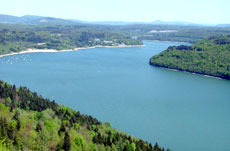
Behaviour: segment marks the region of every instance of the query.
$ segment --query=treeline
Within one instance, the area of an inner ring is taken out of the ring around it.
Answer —
[[[73,49],[79,47],[88,47],[97,45],[108,46],[115,46],[120,44],[131,45],[141,45],[142,43],[141,41],[132,38],[128,36],[123,35],[113,31],[113,30],[105,28],[99,26],[85,25],[75,25],[69,26],[55,25],[51,26],[19,25],[10,25],[0,24],[0,54],[5,54],[13,52],[18,52],[24,50],[28,48],[47,49],[54,49],[58,50],[69,49]]]
[[[123,25],[115,26],[101,26],[101,28],[105,28],[111,30],[112,30],[120,34],[127,35],[131,37],[135,37],[136,39],[143,40],[155,40],[166,41],[185,42],[194,43],[205,38],[206,38],[217,35],[224,34],[230,34],[230,27],[216,27],[197,25],[192,26],[174,25],[161,25],[141,24],[135,24],[131,25]],[[156,32],[151,32],[151,31],[155,31]]]
[[[144,25],[140,24],[138,25],[133,25],[121,26],[117,27],[118,30],[128,35],[135,36],[140,40],[153,40],[168,41],[185,42],[194,43],[205,38],[221,34],[230,34],[230,27],[218,27],[198,26],[190,26],[170,25]],[[157,31],[155,32],[150,32],[152,31]],[[162,32],[159,31],[164,31]]]
[[[44,151],[42,150],[65,151],[81,150],[86,151],[101,151],[105,150],[118,151],[162,151],[166,150],[157,144],[153,145],[152,144],[119,131],[112,128],[109,123],[102,123],[96,119],[90,116],[81,114],[79,111],[75,111],[70,108],[60,105],[48,99],[45,99],[25,87],[21,87],[17,88],[3,81],[0,81],[0,150],[9,151],[15,150],[16,151],[31,150]]]
[[[213,76],[218,77],[225,79],[230,80],[230,35],[220,35],[218,36],[213,36],[206,39],[204,39],[191,46],[172,46],[170,47],[166,50],[157,55],[153,56],[150,60],[150,64],[156,66],[185,71]]]

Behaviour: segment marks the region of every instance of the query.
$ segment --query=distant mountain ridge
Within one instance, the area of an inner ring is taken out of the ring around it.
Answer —
[[[217,27],[230,27],[230,24],[218,24]]]
[[[87,24],[108,25],[125,25],[140,24],[159,25],[171,25],[190,26],[204,26],[206,25],[191,23],[193,22],[175,21],[169,22],[158,20],[156,20],[152,22],[135,22],[117,21],[94,21],[96,22],[83,21],[75,19],[64,19],[52,17],[48,17],[32,15],[27,15],[19,17],[10,15],[0,14],[0,24],[4,24],[2,23],[9,24],[29,24],[33,25],[46,24],[53,24],[64,25],[69,24],[67,25],[82,24],[80,23]]]
[[[159,20],[158,20],[151,22],[133,22],[117,21],[102,21],[90,22],[75,20],[78,21],[79,22],[92,24],[107,25],[126,25],[141,24],[157,25],[175,25],[190,26],[198,26],[201,24],[197,24],[190,22],[177,21],[167,22]],[[72,20],[72,21],[76,21],[74,20]]]
[[[50,17],[37,16],[31,15],[27,15],[20,17],[8,15],[0,14],[0,23],[11,24],[28,24],[32,25],[47,24],[61,24],[59,25],[66,24],[77,24],[77,22],[75,22],[68,20],[58,18]]]

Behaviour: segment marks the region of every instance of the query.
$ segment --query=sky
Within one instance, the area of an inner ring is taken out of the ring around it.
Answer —
[[[0,14],[15,15],[13,16],[33,15],[46,16],[59,18],[70,19],[74,19],[86,21],[116,21],[139,22],[149,22],[157,20],[168,21],[183,21],[204,24],[230,24],[230,0],[1,0],[0,9]]]

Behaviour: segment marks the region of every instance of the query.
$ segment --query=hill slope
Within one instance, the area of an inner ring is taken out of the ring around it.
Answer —
[[[208,75],[230,80],[230,35],[224,36],[226,35],[221,35],[219,36],[210,37],[207,39],[205,39],[198,42],[191,46],[183,46],[185,45],[178,46],[174,46],[170,47],[166,50],[157,55],[153,56],[150,60],[150,64],[156,66],[184,71],[192,72],[195,73]]]
[[[58,104],[53,101],[52,102],[37,95],[37,93],[30,92],[29,88],[23,87],[17,88],[2,81],[0,81],[0,150],[9,151],[15,150],[19,151],[23,150],[34,151],[54,150],[61,151],[73,151],[77,150],[86,151],[104,151],[102,150],[112,151],[163,151],[163,148],[159,147],[157,143],[153,146],[149,143],[137,138],[135,138],[125,133],[119,131],[111,127],[110,123],[102,123],[96,119],[90,116],[81,114],[79,111],[75,111],[72,109]]]

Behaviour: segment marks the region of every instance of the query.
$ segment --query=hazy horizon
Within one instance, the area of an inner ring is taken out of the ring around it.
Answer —
[[[124,1],[120,0],[112,1],[100,0],[94,1],[90,0],[80,1],[77,2],[73,0],[58,1],[53,0],[47,1],[43,0],[37,1],[23,0],[19,1],[13,0],[9,0],[7,1],[3,1],[0,7],[0,14],[3,14],[17,16],[31,15],[44,16],[67,19],[74,19],[84,21],[94,22],[101,21],[110,21],[133,22],[150,22],[158,20],[169,22],[176,21],[189,22],[197,24],[230,24],[230,10],[228,6],[230,5],[230,1],[226,0],[192,0],[194,1],[176,0],[172,1],[166,0],[159,1],[145,0],[140,1],[134,0],[133,1],[129,0]]]
[[[31,16],[46,17],[56,18],[61,19],[70,20],[74,20],[82,22],[90,22],[88,23],[93,22],[117,22],[132,23],[146,23],[159,22],[157,21],[162,22],[171,22],[186,23],[196,24],[205,25],[218,25],[218,23],[214,24],[198,23],[192,22],[181,20],[174,20],[170,21],[162,20],[158,19],[150,21],[131,21],[115,20],[97,20],[93,21],[87,20],[82,20],[74,18],[62,18],[54,16],[43,16],[30,14],[20,15],[21,16],[17,15],[3,14],[0,14],[1,15],[6,15],[20,17],[27,16]]]

